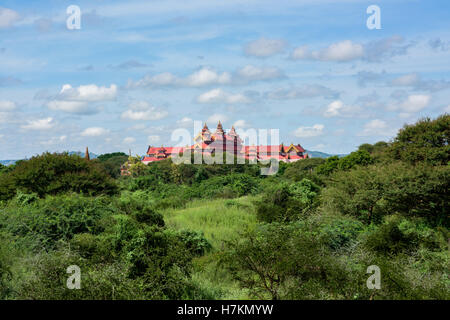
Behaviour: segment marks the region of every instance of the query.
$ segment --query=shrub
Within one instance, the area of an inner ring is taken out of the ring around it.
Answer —
[[[321,297],[324,293],[336,296],[348,294],[345,289],[349,278],[342,265],[328,250],[321,240],[316,238],[309,226],[298,224],[283,224],[274,223],[262,225],[257,229],[244,232],[239,239],[227,243],[227,247],[221,258],[221,265],[229,270],[234,279],[238,281],[241,287],[248,289],[252,298],[265,299],[303,299],[308,298],[316,299]],[[312,285],[316,288],[311,290]]]
[[[382,216],[398,213],[413,216],[423,217],[433,226],[448,226],[447,210],[449,206],[450,174],[450,166],[433,167],[424,165],[411,166],[401,163],[392,163],[381,166],[375,165],[362,168],[357,168],[347,172],[338,172],[331,177],[330,185],[322,192],[322,202],[324,207],[333,211],[354,216],[366,223],[375,222],[381,222]]]
[[[358,237],[364,230],[362,223],[356,220],[349,218],[343,217],[339,217],[341,218],[336,218],[331,221],[329,221],[321,227],[320,232],[324,240],[332,250],[338,250],[346,246],[355,241]]]
[[[161,214],[155,211],[151,204],[146,201],[141,199],[139,200],[135,197],[122,197],[114,202],[115,207],[119,210],[121,214],[126,214],[134,218],[137,222],[152,225],[164,226],[164,222],[163,218]]]
[[[373,251],[387,255],[392,254],[397,254],[403,252],[410,253],[411,251],[415,251],[421,246],[433,250],[440,249],[442,243],[445,248],[446,242],[444,238],[419,221],[409,220],[403,217],[396,215],[385,217],[384,223],[368,234],[365,240],[365,246]]]
[[[53,195],[70,192],[75,192],[93,196],[101,194],[106,194],[111,195],[117,193],[117,186],[111,178],[93,162],[85,160],[76,155],[45,153],[39,156],[36,156],[27,161],[23,161],[16,165],[13,171],[0,176],[0,200],[11,199],[17,190],[21,190],[25,193],[36,193],[40,197],[47,195]]]
[[[178,236],[192,254],[196,256],[202,256],[207,252],[212,249],[212,246],[204,236],[202,232],[193,231],[187,230],[180,231]]]
[[[389,149],[390,155],[396,159],[408,162],[413,164],[423,161],[433,165],[447,165],[450,160],[450,114],[444,114],[433,120],[429,118],[424,118],[412,125],[406,125],[400,130]]]
[[[113,153],[105,154],[99,156],[94,160],[92,161],[97,161],[99,162],[99,166],[103,168],[105,172],[109,174],[110,176],[114,178],[118,178],[119,177],[121,173],[120,169],[123,164],[128,160],[128,156],[125,153],[121,152],[117,152]]]
[[[309,158],[291,163],[288,164],[283,175],[283,177],[287,178],[294,181],[300,181],[304,178],[315,179],[314,169],[325,162],[326,160],[322,158]]]
[[[308,179],[303,179],[302,181],[291,184],[285,182],[268,188],[263,194],[261,200],[255,202],[258,220],[264,222],[270,223],[275,221],[282,222],[294,221],[299,218],[309,210],[317,206],[316,200],[320,189],[318,186]]]
[[[25,237],[30,237],[37,240],[36,247],[54,248],[58,240],[70,240],[75,234],[88,232],[93,234],[97,234],[103,231],[101,220],[111,215],[113,211],[109,206],[107,198],[89,198],[77,195],[71,195],[69,196],[56,196],[43,199],[31,204],[18,207],[13,204],[5,208],[5,212],[0,215],[0,224],[4,226],[6,230],[10,232],[14,235]]]

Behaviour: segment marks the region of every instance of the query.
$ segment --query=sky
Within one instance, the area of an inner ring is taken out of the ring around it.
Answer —
[[[353,152],[360,144],[391,140],[399,129],[424,117],[434,118],[450,110],[450,1],[389,0],[385,1],[345,0],[255,0],[125,1],[103,0],[0,1],[0,159],[21,159],[45,152],[82,151],[87,147],[96,154],[120,151],[143,155],[148,146],[177,145],[170,138],[175,129],[187,128],[194,137],[193,121],[206,122],[213,131],[219,119],[227,130],[234,125],[239,133],[249,129],[279,129],[280,143],[300,143],[305,149],[337,154]],[[368,28],[367,21],[372,15],[366,8],[376,4],[380,10],[380,28]],[[73,11],[67,9],[73,4],[80,9],[80,29],[74,28]]]

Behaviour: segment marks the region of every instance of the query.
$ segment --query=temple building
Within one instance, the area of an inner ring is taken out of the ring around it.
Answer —
[[[302,159],[308,158],[308,155],[300,144],[284,146],[284,144],[263,146],[262,145],[254,146],[244,146],[242,140],[236,132],[234,126],[227,134],[219,120],[215,133],[211,133],[206,123],[203,128],[194,139],[193,145],[184,147],[155,147],[149,146],[146,155],[142,159],[142,163],[146,164],[150,162],[158,161],[170,158],[174,154],[179,154],[189,150],[192,152],[198,152],[211,155],[218,150],[229,153],[233,153],[238,157],[242,157],[246,159],[266,160],[274,158],[284,162],[293,162]]]

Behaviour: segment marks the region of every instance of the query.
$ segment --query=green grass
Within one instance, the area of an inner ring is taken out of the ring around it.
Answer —
[[[243,197],[238,199],[195,200],[187,204],[186,208],[178,209],[167,209],[162,212],[165,221],[168,227],[178,230],[190,230],[201,231],[213,247],[212,251],[203,256],[194,260],[194,271],[192,277],[196,284],[210,292],[213,292],[217,299],[248,299],[247,291],[240,288],[225,270],[217,266],[217,256],[223,248],[223,242],[239,236],[239,232],[244,230],[244,228],[255,226],[257,222],[254,208],[252,202],[256,197]]]
[[[187,204],[186,208],[178,209],[167,209],[162,212],[167,226],[177,230],[190,230],[201,231],[212,245],[214,249],[221,249],[224,240],[229,240],[234,237],[247,226],[251,227],[256,224],[256,217],[252,203],[253,197],[243,197],[238,199],[195,200]]]

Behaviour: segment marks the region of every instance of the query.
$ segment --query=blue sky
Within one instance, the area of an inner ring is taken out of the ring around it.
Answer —
[[[235,0],[147,1],[0,1],[0,159],[24,158],[47,151],[82,150],[87,146],[95,153],[122,151],[143,155],[148,145],[174,145],[170,134],[177,128],[193,129],[193,121],[205,121],[214,129],[219,118],[227,129],[234,124],[238,130],[278,128],[283,143],[299,143],[307,149],[335,153],[349,153],[363,142],[389,141],[405,123],[412,123],[423,116],[434,117],[450,110],[450,1],[363,1],[302,0],[298,1]],[[381,10],[381,29],[369,30],[366,25],[368,5],[377,4]],[[81,10],[81,30],[68,30],[66,8],[76,4]]]

